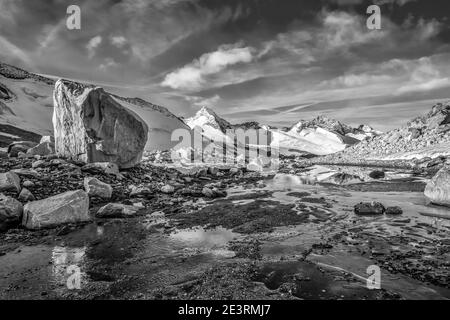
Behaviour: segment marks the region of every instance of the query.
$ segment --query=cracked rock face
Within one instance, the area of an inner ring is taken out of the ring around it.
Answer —
[[[53,119],[56,153],[73,159],[80,160],[90,163],[95,162],[114,162],[121,168],[131,168],[140,162],[148,136],[148,128],[145,122],[136,114],[123,106],[101,88],[91,87],[65,80],[58,80],[55,85],[54,96],[54,110]]]

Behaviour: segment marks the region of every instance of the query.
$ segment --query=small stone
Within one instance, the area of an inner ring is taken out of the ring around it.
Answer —
[[[171,194],[175,192],[175,188],[173,186],[169,185],[165,185],[161,188],[161,192],[168,194]]]
[[[35,185],[32,181],[28,180],[27,180],[23,182],[23,187],[28,188],[34,187]]]
[[[38,161],[34,161],[32,164],[32,168],[35,168],[33,169],[37,168],[44,167],[46,163],[46,161],[42,160],[36,160]]]
[[[35,199],[34,195],[26,188],[23,188],[20,193],[18,199],[23,202],[27,202],[34,201]]]
[[[390,215],[399,215],[403,214],[403,212],[402,208],[401,208],[397,206],[392,206],[394,207],[387,207],[385,213],[385,214]]]
[[[155,211],[157,212],[152,212],[154,213],[150,214],[150,217],[155,218],[163,218],[165,217],[165,213],[162,211]]]
[[[0,192],[7,191],[19,192],[20,190],[20,179],[18,175],[14,172],[10,171],[5,173],[0,173]]]
[[[239,168],[233,167],[235,168],[231,168],[230,170],[230,174],[238,174],[240,172]]]
[[[23,210],[23,206],[20,202],[13,198],[5,196],[2,194],[0,194],[0,231],[5,231],[10,228],[19,225]]]
[[[385,173],[384,171],[376,170],[374,171],[373,171],[368,175],[373,179],[381,179],[385,177]]]
[[[136,197],[144,195],[148,195],[151,194],[151,190],[150,189],[146,187],[142,187],[132,186],[130,194],[130,197]]]
[[[89,196],[97,197],[105,199],[110,199],[112,195],[113,190],[110,184],[104,183],[97,179],[92,177],[86,177],[84,180],[84,185],[85,189]]]

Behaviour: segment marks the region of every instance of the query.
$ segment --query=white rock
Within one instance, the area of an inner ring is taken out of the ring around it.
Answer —
[[[106,199],[110,199],[111,198],[113,189],[112,189],[111,185],[110,185],[92,177],[86,177],[84,180],[84,184],[85,190],[88,194],[90,196],[94,196]]]
[[[121,168],[133,167],[140,162],[148,136],[148,126],[138,115],[124,107],[101,88],[90,87],[65,80],[58,80],[55,85],[54,96],[54,109],[53,120],[56,152],[61,155],[87,162],[114,162]]]
[[[89,213],[89,198],[86,192],[82,190],[77,190],[64,193],[42,200],[30,202],[25,205],[23,214],[22,225],[29,229],[38,229],[57,226],[62,224],[84,222],[89,221],[92,219]]]

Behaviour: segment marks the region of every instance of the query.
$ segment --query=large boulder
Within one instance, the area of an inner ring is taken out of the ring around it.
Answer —
[[[20,191],[20,179],[18,175],[14,172],[10,171],[5,173],[0,173],[0,192],[7,191],[19,193]]]
[[[446,166],[439,171],[437,173],[430,181],[427,185],[424,193],[427,198],[433,203],[439,205],[450,206],[450,167]]]
[[[53,227],[64,224],[90,221],[92,219],[89,213],[89,198],[86,192],[81,190],[67,192],[45,199],[28,203],[24,206],[22,224],[25,227],[29,229],[37,229]]]
[[[0,231],[4,231],[14,226],[19,225],[23,210],[23,206],[20,202],[13,198],[5,196],[2,194],[0,194]]]
[[[58,80],[55,85],[54,96],[54,110],[53,119],[56,153],[70,158],[84,161],[89,163],[96,162],[114,162],[121,168],[130,168],[140,162],[148,136],[148,126],[138,115],[123,106],[115,99],[101,88],[88,86],[65,80]]]

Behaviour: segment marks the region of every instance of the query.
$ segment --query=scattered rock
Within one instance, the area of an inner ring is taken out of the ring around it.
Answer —
[[[135,216],[141,209],[141,208],[129,205],[125,205],[120,203],[110,203],[100,208],[96,214],[96,217],[101,218],[126,218]]]
[[[425,196],[433,203],[439,205],[450,206],[450,167],[445,167],[440,170],[437,173],[430,181],[427,185],[424,192]]]
[[[61,155],[90,163],[95,162],[114,162],[121,168],[129,168],[138,164],[141,160],[148,136],[148,126],[138,115],[123,106],[115,99],[101,88],[96,88],[65,80],[58,80],[55,85],[54,96],[54,111],[53,120],[56,152]]]
[[[89,198],[86,192],[81,190],[67,192],[42,200],[30,202],[25,205],[23,214],[22,225],[28,229],[38,229],[58,226],[59,225],[70,223],[86,222],[92,219],[89,213]]]
[[[90,177],[86,177],[84,180],[84,185],[85,189],[89,196],[102,198],[105,199],[110,199],[112,196],[113,189],[112,189],[111,185],[102,182],[96,178]]]
[[[5,173],[0,173],[0,192],[7,191],[17,192],[16,193],[20,192],[20,179],[18,175],[14,172],[10,171]]]
[[[10,228],[16,226],[20,223],[20,219],[23,211],[23,207],[21,203],[15,199],[10,197],[5,196],[2,194],[0,194],[0,231],[5,231]]]
[[[355,214],[360,215],[382,215],[386,210],[382,203],[377,202],[365,203],[362,202],[354,206],[354,210]]]
[[[27,202],[34,201],[35,199],[34,195],[26,188],[23,188],[20,193],[18,199],[23,202]]]

